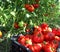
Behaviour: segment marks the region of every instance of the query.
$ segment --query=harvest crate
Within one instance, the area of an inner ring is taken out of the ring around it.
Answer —
[[[20,44],[16,41],[18,37],[19,36],[13,36],[11,39],[11,43],[12,47],[11,45],[11,51],[9,52],[33,52],[24,46]]]
[[[12,47],[11,45],[11,51],[9,52],[33,52],[24,46],[18,43],[17,40],[18,36],[13,36],[11,39],[11,43]],[[60,52],[60,42],[59,44],[59,48],[58,46],[57,52]]]

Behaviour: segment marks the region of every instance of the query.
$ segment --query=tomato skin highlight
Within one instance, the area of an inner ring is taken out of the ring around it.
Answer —
[[[55,40],[59,41],[60,43],[60,37],[59,36],[55,36]]]

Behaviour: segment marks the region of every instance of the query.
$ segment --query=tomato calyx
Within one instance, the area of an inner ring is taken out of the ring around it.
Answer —
[[[43,41],[44,46],[46,44],[48,43],[45,41]]]
[[[36,35],[39,37],[42,35],[40,34]]]
[[[55,49],[52,47],[51,46],[51,50],[54,52]]]
[[[32,44],[32,43],[31,39],[28,39],[24,42],[27,44]]]

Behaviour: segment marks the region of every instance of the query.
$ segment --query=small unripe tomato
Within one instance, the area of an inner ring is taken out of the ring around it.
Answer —
[[[18,23],[19,27],[23,27],[24,26],[24,22],[22,21],[21,21]]]

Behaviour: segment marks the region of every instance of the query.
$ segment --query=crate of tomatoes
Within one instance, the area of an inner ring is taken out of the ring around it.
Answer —
[[[56,28],[50,28],[48,24],[44,23],[38,26],[34,26],[31,31],[31,29],[28,30],[30,31],[26,31],[27,33],[23,35],[24,34],[20,34],[17,36],[13,36],[11,39],[12,43],[10,44],[12,45],[11,52],[60,52],[60,44],[59,46],[60,42],[59,44],[60,40],[60,29]]]

